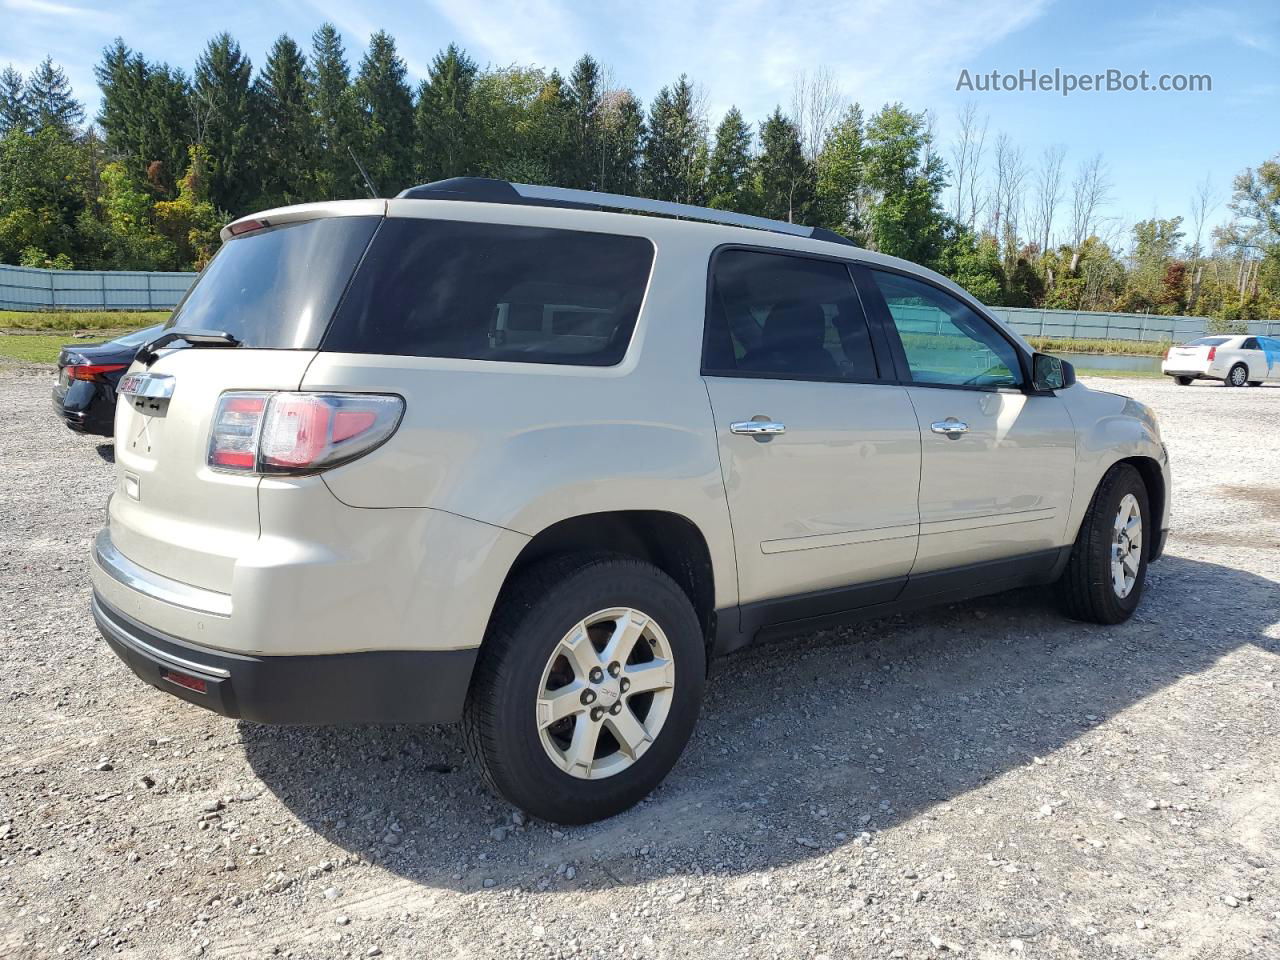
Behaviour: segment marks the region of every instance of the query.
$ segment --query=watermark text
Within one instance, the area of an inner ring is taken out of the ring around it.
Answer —
[[[1135,73],[1112,68],[1098,73],[1074,73],[1056,68],[1051,71],[1024,68],[1013,72],[990,71],[976,73],[962,68],[955,87],[956,91],[979,92],[1025,92],[1058,93],[1065,97],[1077,92],[1098,93],[1133,92],[1179,92],[1202,93],[1212,92],[1213,82],[1210,74],[1161,73],[1156,76],[1145,69]]]

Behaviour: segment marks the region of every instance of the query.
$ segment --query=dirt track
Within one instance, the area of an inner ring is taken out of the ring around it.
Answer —
[[[242,724],[199,711],[138,682],[99,640],[88,612],[87,551],[110,485],[110,448],[71,434],[50,415],[47,372],[0,369],[0,401],[9,416],[0,438],[0,624],[0,957],[174,957],[847,957],[1280,958],[1280,389],[1231,389],[1145,380],[1093,382],[1150,403],[1160,415],[1174,466],[1174,534],[1136,619],[1116,629],[1065,622],[1044,591],[1028,591],[751,650],[718,666],[692,747],[665,785],[641,807],[602,825],[563,831],[523,821],[481,789],[454,729],[274,729]]]

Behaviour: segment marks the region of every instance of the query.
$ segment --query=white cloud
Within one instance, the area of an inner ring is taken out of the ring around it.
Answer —
[[[566,69],[585,51],[605,56],[620,78],[647,100],[661,87],[686,72],[704,88],[713,117],[735,102],[751,120],[762,119],[776,104],[789,105],[793,80],[799,72],[825,66],[835,74],[846,96],[874,109],[888,99],[922,100],[926,93],[952,88],[957,72],[977,54],[1038,19],[1050,0],[1000,0],[979,6],[936,0],[829,0],[803,5],[783,0],[724,0],[715,4],[675,0],[651,0],[642,4],[540,0],[426,0],[427,6],[456,30],[456,39],[481,61],[534,63]]]

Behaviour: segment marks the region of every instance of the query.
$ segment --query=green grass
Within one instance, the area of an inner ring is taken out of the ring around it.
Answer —
[[[0,310],[0,329],[8,330],[55,331],[115,331],[114,336],[123,331],[136,329],[162,322],[168,318],[170,311],[18,311]]]
[[[129,330],[116,328],[93,331],[93,336],[80,341],[74,340],[70,332],[60,333],[0,333],[0,359],[14,360],[27,363],[55,364],[60,348],[69,343],[82,342],[86,345],[113,339]]]
[[[1141,341],[1098,339],[1085,339],[1030,336],[1026,338],[1036,350],[1047,353],[1066,352],[1112,355],[1162,356],[1171,345],[1171,341]]]

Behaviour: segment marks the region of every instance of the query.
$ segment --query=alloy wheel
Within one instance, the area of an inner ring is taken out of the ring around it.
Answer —
[[[1142,548],[1142,522],[1141,509],[1137,499],[1133,494],[1126,494],[1121,501],[1114,521],[1111,565],[1112,585],[1117,597],[1124,599],[1132,591],[1137,579],[1141,564]]]
[[[643,612],[632,608],[611,608],[591,614],[567,632],[552,652],[539,683],[535,718],[541,742],[548,757],[565,773],[581,779],[602,779],[619,773],[639,760],[661,733],[673,700],[675,665],[670,644],[659,625]]]

